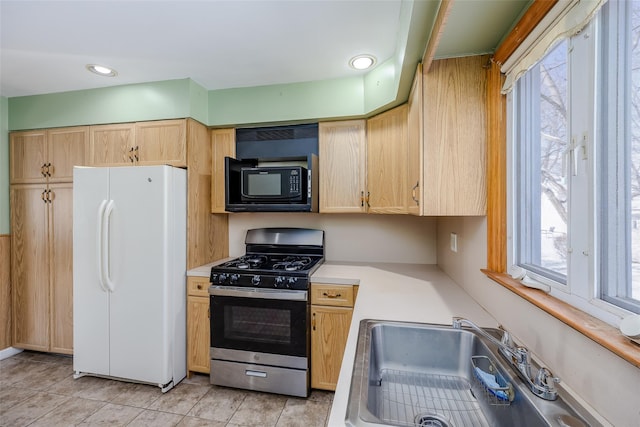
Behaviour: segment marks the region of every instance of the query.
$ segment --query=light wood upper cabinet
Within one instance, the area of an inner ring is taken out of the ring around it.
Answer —
[[[138,165],[147,165],[166,164],[178,167],[187,167],[186,135],[187,137],[186,124],[186,120],[166,120],[164,121],[138,122],[135,126],[135,144],[134,151],[136,151]]]
[[[10,137],[10,180],[11,184],[26,183],[67,182],[72,181],[74,165],[85,165],[85,153],[88,140],[88,127],[72,127],[56,129],[35,131],[13,132]]]
[[[407,105],[405,104],[382,113],[367,120],[367,193],[368,211],[372,213],[383,213],[402,214],[407,213],[407,117]]]
[[[133,165],[135,160],[133,156],[133,152],[135,141],[135,124],[131,123],[107,125],[90,126],[90,133],[89,156],[89,165],[94,166],[124,166]]]
[[[423,105],[423,79],[422,64],[418,64],[418,66],[409,97],[407,105],[407,136],[408,140],[407,155],[407,184],[408,196],[407,200],[408,212],[413,215],[422,215],[421,205],[422,193],[424,184],[423,175],[424,154],[423,147],[424,122]]]
[[[11,200],[12,290],[13,325],[13,346],[18,348],[71,354],[73,349],[72,290],[72,183],[46,185],[11,185],[10,196]]]
[[[184,119],[170,120],[91,126],[90,130],[89,159],[89,164],[93,166],[114,166],[167,164],[179,167],[187,167],[187,131],[185,118]]]
[[[424,112],[424,130],[423,138],[424,150],[423,163],[424,183],[421,187],[423,204],[421,208],[423,215],[486,215],[486,209],[486,74],[485,66],[488,59],[485,55],[433,61],[428,73],[424,74],[423,100]]]
[[[235,158],[235,129],[231,128],[227,129],[213,129],[211,132],[211,147],[212,153],[211,172],[211,213],[225,213],[225,163],[224,159],[226,156]]]
[[[319,209],[320,213],[361,213],[366,212],[365,198],[366,186],[366,120],[350,120],[349,121],[327,122],[319,122],[319,180],[320,184]]]

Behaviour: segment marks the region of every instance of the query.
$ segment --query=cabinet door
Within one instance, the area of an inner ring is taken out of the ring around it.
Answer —
[[[75,127],[70,128],[55,129],[47,131],[48,155],[48,163],[51,165],[46,169],[49,175],[49,182],[71,182],[73,178],[73,166],[82,166],[86,164],[85,153],[89,135],[89,127]]]
[[[73,253],[72,249],[73,231],[72,210],[73,192],[71,183],[50,184],[49,222],[50,273],[51,303],[50,311],[51,331],[51,338],[50,351],[57,353],[72,354],[73,350]]]
[[[42,351],[49,351],[49,291],[50,265],[47,234],[48,234],[48,203],[46,203],[46,187],[38,185],[12,185],[10,190],[11,210],[11,260],[13,324],[13,347]]]
[[[189,295],[187,298],[187,369],[189,373],[191,372],[210,373],[210,339],[209,298]]]
[[[212,159],[212,163],[211,168],[212,172],[211,179],[211,213],[225,213],[225,164],[224,159],[226,156],[235,158],[235,129],[214,129],[211,133]]]
[[[407,130],[407,105],[405,104],[373,117],[367,121],[367,185],[369,212],[374,213],[389,213],[396,214],[407,213]]]
[[[142,165],[159,165],[166,164],[178,167],[187,167],[186,139],[186,120],[181,119],[179,120],[172,120],[145,122],[136,123],[135,128],[135,142],[134,151],[137,156],[137,164]]]
[[[423,96],[422,89],[422,64],[419,63],[408,100],[407,127],[408,154],[407,161],[407,190],[408,197],[407,201],[408,213],[414,215],[422,215],[421,203],[421,193],[423,185],[423,179],[422,175],[423,167],[423,107],[422,100]]]
[[[134,164],[134,155],[133,151],[135,138],[135,125],[131,123],[126,124],[91,126],[90,129],[89,156],[88,163],[92,166],[125,166]]]
[[[311,305],[312,322],[311,341],[311,387],[316,389],[335,390],[341,366],[352,317],[352,308],[340,307],[334,307]]]
[[[27,132],[15,132],[10,134],[10,183],[46,183],[46,178],[45,167],[47,160],[47,154],[46,131],[31,131]]]
[[[424,74],[424,124],[425,128],[424,151],[424,166],[423,211],[424,215],[486,215],[486,107],[485,103],[486,85],[486,55],[434,61],[428,73]],[[464,123],[459,122],[464,117]]]
[[[320,184],[319,205],[319,211],[323,213],[362,213],[367,211],[364,198],[366,189],[366,129],[364,120],[351,120],[353,121],[325,122],[319,124],[319,180]]]

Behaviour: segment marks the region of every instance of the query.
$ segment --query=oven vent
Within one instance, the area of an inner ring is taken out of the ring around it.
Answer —
[[[306,159],[312,154],[318,155],[318,123],[311,124],[268,127],[236,129],[236,157],[240,160],[250,159],[269,160],[296,159]]]

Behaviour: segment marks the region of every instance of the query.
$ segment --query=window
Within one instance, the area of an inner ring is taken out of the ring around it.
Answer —
[[[573,37],[560,41],[534,66],[517,81],[509,97],[511,167],[511,177],[509,226],[512,242],[508,255],[510,263],[523,269],[530,280],[550,286],[551,294],[613,324],[625,311],[640,313],[640,0],[626,1],[610,0],[590,23]]]

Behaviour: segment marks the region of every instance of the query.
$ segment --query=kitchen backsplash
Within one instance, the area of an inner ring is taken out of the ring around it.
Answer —
[[[436,228],[437,220],[433,218],[404,215],[283,213],[235,213],[229,215],[229,256],[239,256],[245,253],[244,238],[248,229],[267,227],[296,227],[321,229],[325,231],[325,260],[330,261],[371,262],[386,262],[432,264],[436,264]]]

